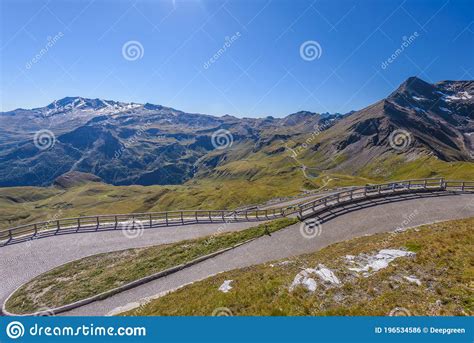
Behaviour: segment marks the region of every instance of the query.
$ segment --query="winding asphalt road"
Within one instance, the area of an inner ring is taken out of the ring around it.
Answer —
[[[397,195],[389,198],[369,200],[335,209],[318,218],[322,223],[320,234],[312,238],[305,238],[300,232],[300,225],[298,224],[277,232],[270,237],[264,237],[178,272],[108,298],[65,313],[67,315],[104,315],[135,306],[148,298],[224,271],[316,251],[332,243],[374,233],[391,231],[401,226],[408,227],[445,220],[470,217],[474,216],[474,194],[442,193]],[[143,236],[133,239],[128,239],[119,232],[86,233],[44,238],[36,241],[17,244],[0,248],[0,301],[4,301],[13,290],[33,277],[68,261],[103,252],[167,243],[214,233],[222,224],[201,224],[176,227],[160,228],[145,230]],[[256,223],[234,223],[225,225],[225,231],[241,230]]]

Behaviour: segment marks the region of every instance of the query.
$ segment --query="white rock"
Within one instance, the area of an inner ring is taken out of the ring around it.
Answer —
[[[346,255],[345,258],[347,260],[350,262],[354,262],[353,261],[355,257],[354,255]]]
[[[232,280],[225,280],[221,286],[220,286],[218,290],[224,293],[225,293],[229,292],[232,288],[232,286],[230,286],[230,283],[234,281]]]
[[[315,272],[315,270],[310,268],[307,268],[296,275],[291,285],[290,286],[289,290],[292,291],[298,286],[301,285],[307,289],[308,291],[313,292],[316,290],[317,284],[315,280],[313,278],[309,277],[311,274]]]
[[[391,249],[381,249],[377,254],[373,255],[360,255],[357,257],[358,267],[349,268],[349,270],[357,272],[363,272],[363,275],[367,277],[371,274],[368,272],[376,272],[387,267],[391,262],[397,258],[402,257],[412,256],[416,255],[415,253],[401,250]]]
[[[404,278],[408,281],[412,283],[414,283],[418,285],[419,286],[421,286],[421,281],[415,277],[413,276],[405,276]]]
[[[332,284],[340,284],[340,281],[334,273],[329,269],[324,266],[325,265],[320,264],[315,272],[322,280],[328,282]]]

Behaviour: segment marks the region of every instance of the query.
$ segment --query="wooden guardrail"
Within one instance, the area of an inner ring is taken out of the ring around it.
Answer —
[[[369,198],[388,196],[394,194],[416,192],[451,190],[456,191],[474,191],[474,181],[458,181],[454,180],[446,181],[442,179],[433,179],[408,180],[353,188],[335,193],[310,201],[291,206],[262,210],[255,209],[237,210],[190,210],[159,212],[104,215],[57,219],[18,226],[13,228],[0,230],[0,246],[5,245],[15,239],[29,239],[49,235],[95,231],[113,230],[117,229],[131,232],[147,228],[201,223],[244,222],[274,219],[291,215],[296,213],[301,220],[303,220],[329,208]]]
[[[114,229],[129,231],[131,236],[136,231],[147,228],[202,223],[219,223],[244,221],[244,222],[274,219],[284,216],[282,209],[270,209],[266,210],[241,210],[237,211],[221,210],[190,210],[159,212],[103,215],[57,219],[29,224],[23,225],[8,229],[0,230],[0,247],[2,244],[2,240],[4,245],[16,238],[27,238],[64,233],[74,233],[94,231],[102,231]]]
[[[446,181],[442,178],[433,178],[429,179],[420,179],[400,181],[374,185],[369,185],[362,187],[355,188],[325,196],[312,201],[298,205],[298,215],[299,219],[303,220],[331,208],[346,204],[371,198],[389,196],[395,194],[402,194],[416,192],[443,191],[451,190],[452,191],[474,191],[474,181],[458,181],[452,180]]]

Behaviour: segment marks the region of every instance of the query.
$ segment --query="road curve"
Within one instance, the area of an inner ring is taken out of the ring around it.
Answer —
[[[104,315],[117,308],[207,277],[214,274],[224,271],[316,251],[332,243],[364,235],[389,231],[401,226],[414,226],[432,222],[474,216],[474,194],[456,194],[448,192],[399,195],[387,198],[368,200],[334,209],[320,218],[322,222],[320,235],[310,239],[304,238],[300,233],[298,224],[275,233],[270,237],[263,237],[255,241],[171,275],[108,298],[65,313],[67,315]],[[66,239],[66,236],[46,238],[32,243],[30,247],[25,243],[0,248],[0,275],[4,276],[0,293],[0,300],[4,300],[12,290],[31,278],[64,262],[97,253],[133,247],[164,243],[192,237],[192,235],[211,234],[220,226],[216,225],[193,225],[182,227],[152,229],[137,241],[123,239],[118,232],[107,232],[91,234],[70,235],[69,245],[59,244],[59,240]],[[242,229],[242,223],[251,226],[252,222],[228,224],[227,231]]]
[[[226,232],[242,230],[264,222],[248,222],[223,223],[209,224],[192,224],[180,226],[151,228],[143,230],[139,237],[130,238],[120,230],[113,231],[91,232],[57,235],[0,247],[0,303],[4,302],[9,294],[24,283],[41,274],[65,263],[89,256],[101,253],[141,247],[171,243],[194,238],[208,236],[218,232]]]

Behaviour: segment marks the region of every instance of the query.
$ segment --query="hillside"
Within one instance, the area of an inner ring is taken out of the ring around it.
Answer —
[[[473,232],[474,218],[425,225],[400,232],[383,233],[359,238],[331,245],[317,252],[288,259],[222,273],[186,286],[149,302],[124,314],[144,316],[157,315],[190,315],[197,316],[223,315],[244,316],[263,315],[291,316],[360,315],[383,316],[391,315],[406,316],[412,315],[423,316],[472,315],[474,310],[472,299],[472,281],[473,271],[467,262],[472,258],[471,243],[464,238]],[[226,280],[230,288],[226,293],[219,289]]]

